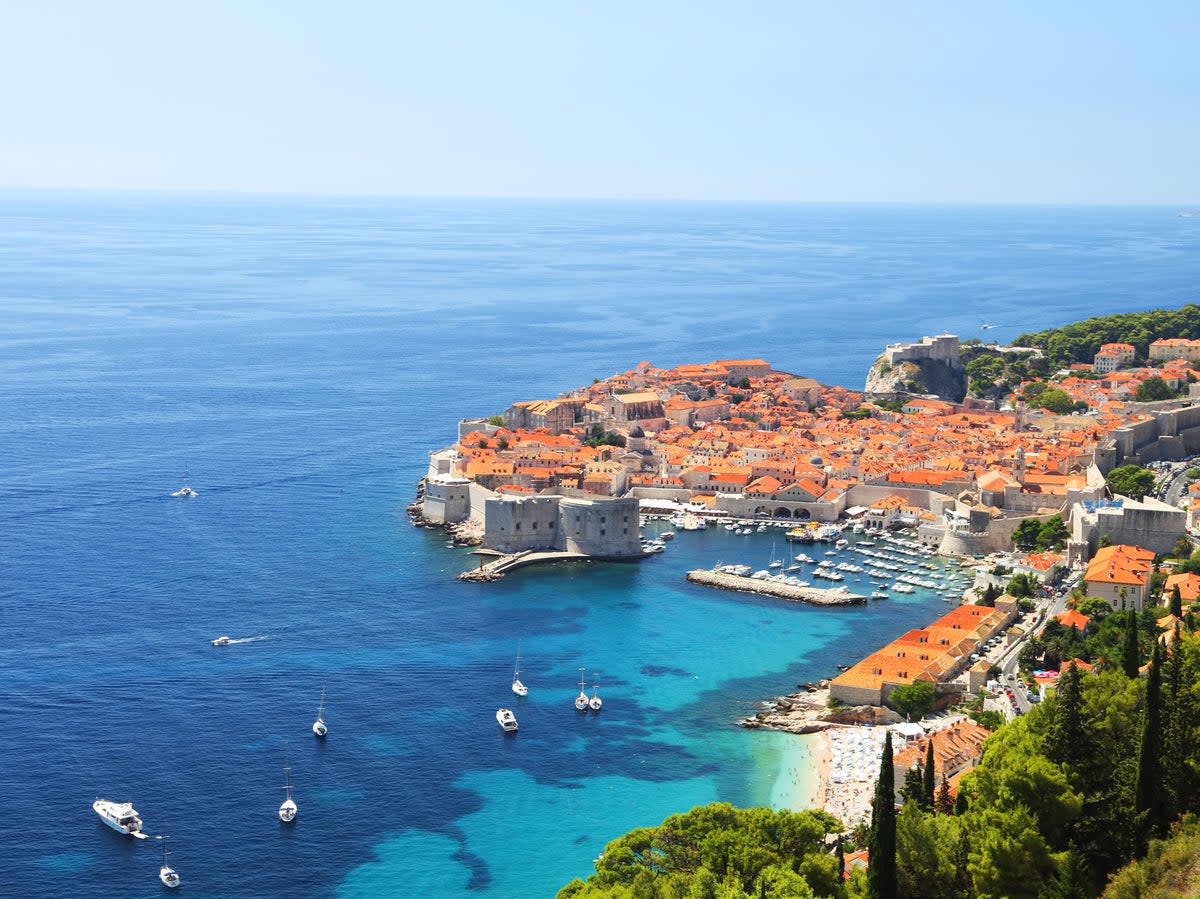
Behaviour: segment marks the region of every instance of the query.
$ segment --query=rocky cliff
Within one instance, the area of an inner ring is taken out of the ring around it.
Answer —
[[[872,393],[885,393],[902,392],[933,395],[950,402],[959,402],[966,396],[967,380],[965,367],[961,357],[958,337],[950,334],[923,337],[919,342],[890,344],[875,361],[868,373],[865,391]]]
[[[933,395],[950,402],[960,402],[966,396],[967,382],[965,368],[957,357],[945,360],[928,358],[908,359],[891,363],[886,353],[875,360],[867,375],[865,390],[869,393],[909,392],[914,394]]]

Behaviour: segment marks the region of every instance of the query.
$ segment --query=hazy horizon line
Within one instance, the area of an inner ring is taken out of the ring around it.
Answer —
[[[888,206],[1108,208],[1157,208],[1181,211],[1200,211],[1200,202],[1128,201],[1099,200],[1092,202],[1052,200],[846,199],[793,199],[645,196],[479,194],[437,194],[303,190],[269,190],[188,188],[19,185],[0,185],[0,194],[73,194],[167,196],[237,198],[391,200],[611,203],[784,206]]]

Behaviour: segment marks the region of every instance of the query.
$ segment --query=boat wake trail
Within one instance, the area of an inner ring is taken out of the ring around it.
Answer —
[[[257,635],[259,636],[254,636],[238,638],[231,638],[229,641],[230,644],[242,644],[262,641],[270,639],[270,635]]]

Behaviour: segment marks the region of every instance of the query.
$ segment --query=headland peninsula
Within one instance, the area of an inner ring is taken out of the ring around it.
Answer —
[[[769,702],[741,725],[817,735],[818,802],[850,827],[867,819],[877,771],[869,761],[883,743],[856,730],[862,724],[900,727],[899,769],[931,750],[942,779],[952,785],[978,762],[991,725],[1021,714],[1037,701],[1037,685],[1013,680],[1032,637],[1066,614],[1068,587],[1104,597],[1115,610],[1148,608],[1160,597],[1138,555],[1174,552],[1193,525],[1187,497],[1127,489],[1113,474],[1187,458],[1200,451],[1200,307],[1105,317],[1019,338],[1013,346],[988,345],[945,334],[889,345],[870,367],[863,390],[831,385],[775,368],[766,359],[724,359],[660,369],[649,361],[552,398],[520,401],[490,417],[461,420],[455,444],[434,452],[410,513],[416,525],[445,528],[455,545],[479,546],[480,567],[463,576],[488,581],[525,564],[559,560],[635,561],[663,549],[642,535],[649,518],[668,518],[676,529],[780,527],[791,542],[828,541],[857,554],[880,588],[871,598],[920,587],[937,590],[953,606],[928,626],[902,635],[834,676]],[[847,601],[845,587],[822,591],[782,571],[721,568],[689,574],[692,582],[813,601]],[[1139,576],[1137,589],[1089,578],[1097,564]],[[840,576],[818,564],[808,576]]]

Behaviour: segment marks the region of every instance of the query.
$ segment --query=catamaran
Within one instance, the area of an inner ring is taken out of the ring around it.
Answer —
[[[317,714],[317,717],[312,726],[312,730],[315,735],[319,737],[323,737],[327,735],[328,729],[324,719],[325,705],[325,688],[323,687]]]

